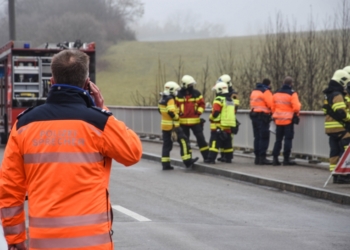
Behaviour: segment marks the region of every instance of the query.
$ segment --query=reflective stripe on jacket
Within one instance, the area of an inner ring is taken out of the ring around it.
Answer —
[[[235,114],[234,102],[230,97],[222,96],[217,96],[214,101],[213,104],[212,111],[209,117],[210,123],[210,129],[214,131],[218,128],[219,128],[228,132],[229,133],[231,133],[231,127],[235,127],[236,125]],[[219,114],[215,117],[214,118],[215,113]],[[226,99],[229,98],[229,100]],[[223,117],[223,122],[222,120]]]
[[[13,127],[5,151],[2,166],[2,176],[0,180],[0,203],[3,227],[9,244],[21,243],[26,239],[24,207],[25,194],[28,193],[30,249],[113,249],[113,243],[110,236],[111,225],[110,202],[108,193],[108,185],[112,159],[126,166],[132,165],[140,160],[142,152],[142,145],[137,135],[114,117],[108,112],[88,105],[86,97],[81,90],[68,89],[64,88],[58,89],[53,86],[50,91],[46,103],[26,112],[19,117]]]
[[[176,104],[179,108],[179,112],[181,115],[179,120],[181,125],[192,125],[199,124],[200,122],[200,115],[204,112],[205,106],[205,102],[203,97],[199,91],[195,89],[192,90],[189,94],[186,89],[182,89],[178,94],[176,98],[175,97]]]
[[[173,127],[178,127],[180,126],[179,121],[178,109],[175,103],[174,97],[170,95],[163,95],[158,105],[158,108],[162,118],[161,119],[161,129],[165,131],[169,131],[173,129]],[[174,117],[170,117],[172,113]]]
[[[293,91],[291,87],[287,85],[285,85],[273,95],[273,101],[274,103],[272,113],[273,111],[273,116],[272,116],[277,126],[278,125],[287,125],[292,123],[292,119],[294,114],[299,115],[301,104],[299,100],[298,95],[297,93]]]
[[[350,113],[345,102],[344,97],[345,95],[343,86],[333,80],[331,80],[328,85],[328,86],[323,92],[325,95],[325,102],[324,104],[331,108],[335,113],[340,114],[344,117],[341,121],[334,119],[331,115],[327,114],[327,110],[324,108],[325,115],[326,113],[325,120],[325,133],[330,134],[342,132],[346,131],[342,123],[345,122],[350,122]]]
[[[256,89],[252,91],[250,97],[250,109],[254,111],[252,112],[263,112],[269,114],[271,113],[271,111],[273,103],[272,94],[270,90],[268,89]]]

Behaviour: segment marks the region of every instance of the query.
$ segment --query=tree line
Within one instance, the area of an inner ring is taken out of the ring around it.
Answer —
[[[46,42],[56,43],[66,41],[75,41],[79,39],[83,42],[89,42],[96,41],[98,53],[100,55],[110,46],[122,40],[135,40],[135,32],[129,27],[133,22],[142,17],[144,10],[141,0],[47,0],[43,1],[33,0],[16,0],[15,8],[16,18],[16,40],[32,41],[33,46],[37,46]],[[0,44],[4,44],[9,41],[8,22],[8,12],[6,10],[0,20]]]
[[[234,87],[238,91],[241,101],[241,108],[249,109],[249,96],[256,83],[262,81],[263,78],[270,78],[273,91],[281,87],[284,77],[291,76],[294,80],[294,90],[298,92],[302,105],[302,110],[320,110],[323,104],[324,96],[322,92],[337,69],[341,69],[350,64],[350,7],[348,1],[342,0],[340,8],[342,11],[327,19],[321,31],[317,31],[315,22],[311,13],[306,31],[298,29],[297,24],[288,22],[279,12],[274,21],[269,20],[265,33],[257,43],[250,45],[249,53],[241,56],[237,56],[234,39],[226,44],[218,46],[215,58],[209,58],[203,63],[203,68],[198,70],[196,79],[201,83],[199,89],[207,101],[211,102],[214,96],[211,90],[212,84],[208,84],[208,79],[225,74],[230,74]],[[170,73],[163,70],[159,60],[159,69],[156,78],[155,89],[158,95],[143,96],[139,93],[133,94],[134,105],[152,106],[157,105],[159,98],[159,91],[167,79],[176,79],[180,80],[185,68],[184,63],[179,60],[179,66]]]

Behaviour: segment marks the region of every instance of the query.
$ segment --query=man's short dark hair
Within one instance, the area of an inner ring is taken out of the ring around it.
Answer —
[[[264,80],[263,78],[262,84],[267,85],[265,86],[269,86],[271,82],[269,79],[265,78]]]
[[[83,87],[86,80],[88,76],[89,64],[89,59],[88,55],[81,51],[77,49],[70,49],[68,50],[64,50],[54,55],[52,60],[51,67],[53,77],[56,83],[73,85],[79,87]]]
[[[289,76],[287,76],[284,80],[283,84],[290,85],[293,83],[293,78]]]

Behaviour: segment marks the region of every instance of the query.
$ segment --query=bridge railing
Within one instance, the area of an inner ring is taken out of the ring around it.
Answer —
[[[300,123],[295,126],[295,131],[293,143],[292,154],[303,156],[311,160],[316,160],[319,158],[329,158],[329,151],[328,138],[324,131],[324,117],[323,112],[317,111],[302,111],[300,114]],[[157,107],[139,107],[107,106],[117,119],[124,121],[128,127],[129,127],[139,134],[161,136],[161,131],[160,127],[161,117],[158,111]],[[237,118],[240,122],[239,133],[234,138],[234,147],[238,147],[250,152],[253,148],[253,132],[250,118],[249,117],[249,110],[238,110]],[[201,117],[207,121],[204,125],[204,134],[207,141],[208,141],[210,136],[209,121],[210,110],[206,110]],[[271,133],[269,147],[268,151],[272,151],[275,140],[275,135]],[[194,139],[193,134],[190,139]]]

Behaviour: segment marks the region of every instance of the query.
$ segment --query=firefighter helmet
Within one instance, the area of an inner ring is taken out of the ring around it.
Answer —
[[[223,74],[225,75],[220,76],[217,82],[223,82],[227,83],[229,87],[232,87],[231,77],[227,74]]]
[[[345,70],[349,75],[350,73],[350,66],[346,66],[343,70]]]
[[[348,72],[344,70],[343,70],[339,69],[341,70],[336,70],[332,78],[332,80],[336,81],[337,82],[345,88],[350,81],[350,76]]]
[[[224,94],[229,92],[228,88],[228,84],[225,82],[217,82],[213,88],[211,89],[214,90],[215,90],[217,94]]]
[[[184,75],[182,78],[182,88],[188,88],[188,86],[192,84],[196,84],[196,82],[194,78],[192,76],[188,75]]]
[[[164,86],[164,90],[163,94],[168,95],[172,95],[176,96],[177,95],[177,91],[180,90],[180,86],[175,82],[171,81],[167,82],[166,82]]]

